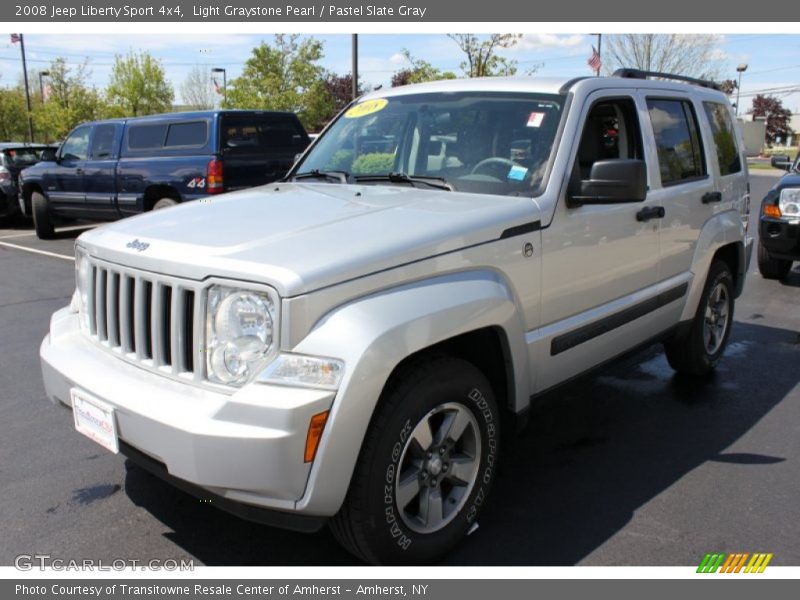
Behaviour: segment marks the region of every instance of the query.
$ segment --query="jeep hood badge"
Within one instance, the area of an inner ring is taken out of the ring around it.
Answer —
[[[149,243],[145,243],[138,240],[138,238],[126,244],[127,248],[136,250],[139,252],[146,250],[150,245]]]

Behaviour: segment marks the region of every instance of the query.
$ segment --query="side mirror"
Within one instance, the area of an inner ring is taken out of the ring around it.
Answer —
[[[42,152],[41,161],[50,162],[56,162],[57,158],[57,148],[45,148]]]
[[[633,159],[612,159],[596,161],[592,166],[589,179],[580,181],[576,191],[569,195],[570,206],[579,206],[585,204],[611,204],[629,202],[639,202],[645,200],[647,192],[646,164],[643,160]]]
[[[791,158],[787,155],[773,155],[770,162],[771,166],[774,168],[790,171],[792,164]]]

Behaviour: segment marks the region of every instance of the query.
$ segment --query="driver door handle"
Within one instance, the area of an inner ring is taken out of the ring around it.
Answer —
[[[645,222],[657,218],[664,218],[665,214],[665,209],[661,206],[654,206],[652,207],[647,207],[642,209],[636,213],[636,217],[637,221],[641,222]]]
[[[76,174],[81,175],[85,174],[84,173],[84,169],[82,168],[77,168],[76,170]]]
[[[718,191],[708,192],[703,195],[701,200],[703,204],[708,204],[714,202],[720,202],[722,199],[722,193]]]

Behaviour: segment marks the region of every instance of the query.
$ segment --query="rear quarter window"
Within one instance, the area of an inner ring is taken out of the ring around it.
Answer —
[[[712,102],[704,102],[703,106],[712,131],[720,173],[723,176],[740,172],[742,168],[740,154],[737,143],[734,125],[729,109],[723,104]]]
[[[166,138],[165,147],[200,147],[206,144],[208,132],[208,125],[206,121],[197,121],[193,122],[175,123],[169,125]]]

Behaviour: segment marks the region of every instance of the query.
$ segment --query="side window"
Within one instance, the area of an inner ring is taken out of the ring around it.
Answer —
[[[224,152],[245,154],[250,153],[264,153],[275,152],[294,153],[305,148],[308,143],[308,137],[300,124],[293,119],[269,116],[251,116],[227,115],[223,118],[222,125],[221,147]]]
[[[91,148],[91,155],[93,159],[107,159],[113,157],[115,152],[114,144],[116,129],[117,126],[113,124],[105,124],[96,126]]]
[[[597,101],[591,108],[587,116],[577,153],[575,168],[580,171],[580,179],[585,180],[589,179],[592,166],[596,161],[612,159],[642,159],[643,157],[640,126],[634,101],[628,97]]]
[[[178,123],[174,123],[169,126],[166,138],[165,147],[193,147],[204,146],[207,140],[207,132],[208,126],[206,121],[196,121],[194,122]]]
[[[662,99],[648,99],[647,104],[657,150],[662,185],[666,186],[704,177],[706,173],[696,116],[690,103],[684,100]]]
[[[703,106],[713,134],[715,146],[721,176],[741,172],[741,162],[739,150],[737,144],[734,126],[729,109],[723,104],[712,102],[704,102]]]
[[[91,130],[91,126],[84,126],[74,131],[67,139],[62,146],[60,154],[63,160],[86,160],[88,156],[89,140]]]
[[[161,148],[164,144],[167,128],[167,124],[144,124],[142,125],[131,125],[128,130],[127,138],[127,147],[132,150],[140,150]]]

